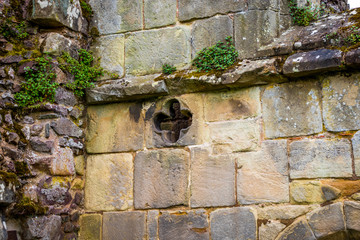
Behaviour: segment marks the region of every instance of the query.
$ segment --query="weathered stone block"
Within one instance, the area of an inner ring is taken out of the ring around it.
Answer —
[[[287,153],[286,140],[280,140],[278,141],[264,141],[262,144],[262,150],[258,152],[242,153],[236,155],[238,171],[237,180],[237,194],[239,203],[243,204],[247,204],[269,202],[289,202],[289,196],[288,164]]]
[[[290,176],[292,179],[303,178],[338,177],[352,177],[352,170],[351,147],[349,140],[343,139],[316,139],[314,140],[304,140],[292,142],[290,145],[290,154],[289,158],[290,162]]]
[[[244,12],[235,14],[234,20],[235,38],[235,46],[239,53],[239,58],[253,58],[257,56],[257,49],[267,44],[271,43],[271,41],[279,35],[279,13],[274,11],[268,10],[251,10]]]
[[[88,119],[88,125],[86,142],[87,152],[90,153],[104,153],[137,150],[143,148],[143,138],[144,126],[143,117],[141,113],[142,109],[142,103],[124,103],[122,104],[117,104],[102,106],[92,106],[87,109]]]
[[[89,104],[93,104],[115,102],[119,102],[145,98],[155,97],[156,96],[167,95],[168,91],[166,84],[163,80],[159,81],[155,81],[153,80],[159,76],[159,74],[155,75],[151,75],[132,77],[128,77],[124,79],[114,80],[102,81],[96,84],[94,88],[88,89],[86,97]]]
[[[256,218],[256,214],[252,208],[246,207],[237,207],[239,208],[222,209],[214,211],[210,214],[211,236],[213,240],[227,239],[242,240],[240,239],[255,240],[256,238],[256,231],[257,227]]]
[[[263,1],[255,0],[249,0],[248,3],[248,9],[251,10],[267,10],[269,9],[277,11],[280,9],[280,2],[277,0],[261,0]]]
[[[309,240],[315,240],[317,239],[311,229],[305,218],[300,218],[302,219],[297,220],[284,230],[276,239],[277,240],[296,240],[300,239]]]
[[[138,30],[142,29],[142,24],[143,20],[142,13],[142,6],[143,1],[141,0],[126,1],[120,0],[104,0],[100,1],[96,0],[90,0],[89,2],[94,12],[93,23],[95,27],[99,30],[100,34],[110,34],[126,32],[131,31]]]
[[[246,6],[246,1],[242,0],[238,1],[226,0],[222,1],[202,0],[179,0],[179,21],[185,21],[196,18],[200,18],[209,17],[219,13],[239,12],[240,11],[245,10]]]
[[[119,34],[113,35],[102,36],[96,39],[95,45],[91,47],[95,57],[100,58],[100,66],[109,73],[119,74],[120,79],[124,75],[125,63],[125,58],[124,54],[125,46],[125,38],[123,34]],[[102,79],[112,78],[106,72],[105,75]]]
[[[350,77],[342,76],[327,77],[323,82],[323,115],[325,127],[328,131],[333,131],[337,132],[351,130],[356,130],[360,129],[360,90],[359,86],[360,82],[360,74],[355,74]]]
[[[3,181],[6,179],[1,179],[0,182],[0,204],[1,206],[5,206],[10,205],[10,204],[15,202],[16,200],[15,192],[13,188],[16,187],[11,185],[10,185]]]
[[[228,36],[233,36],[233,23],[232,19],[228,16],[216,16],[211,18],[197,21],[193,24],[191,36],[192,36],[192,57],[194,58],[199,51],[206,47],[209,47],[216,44],[219,41],[225,42],[225,38]]]
[[[125,42],[126,73],[132,75],[143,75],[161,72],[164,64],[172,65],[179,69],[185,68],[191,62],[190,36],[189,29],[185,27],[171,27],[173,28],[168,28],[144,31],[132,33],[128,35]]]
[[[259,226],[259,240],[272,240],[276,238],[276,236],[287,226],[278,221],[274,220],[270,220],[269,222],[265,224],[261,224],[261,226]]]
[[[45,216],[31,217],[26,219],[24,228],[26,233],[25,235],[30,239],[59,239],[59,237],[61,233],[61,217],[56,215],[51,215],[49,216]]]
[[[106,240],[109,239],[127,240],[134,239],[145,239],[146,231],[146,217],[145,212],[140,212],[135,211],[131,212],[108,212],[103,214],[103,235],[102,239]]]
[[[177,5],[173,0],[145,0],[144,3],[144,9],[145,27],[146,29],[165,26],[169,25],[174,24],[176,23]]]
[[[209,240],[209,234],[207,216],[205,210],[195,210],[197,211],[175,212],[163,212],[159,218],[159,239],[165,240],[182,239],[186,239]]]
[[[72,199],[70,192],[69,193],[70,187],[70,180],[69,178],[59,177],[46,177],[42,179],[41,178],[38,188],[38,196],[40,200],[40,202],[44,205],[51,205],[64,206],[68,204],[69,204]]]
[[[223,155],[211,156],[210,152],[207,148],[197,147],[193,147],[191,150],[191,191],[190,204],[192,208],[201,207],[230,206],[235,204],[235,163],[234,158],[228,155]]]
[[[272,86],[266,88],[262,97],[263,107],[263,114],[265,129],[265,133],[266,137],[271,138],[306,135],[317,133],[322,131],[322,121],[320,105],[320,90],[318,85],[314,82],[295,82]]]
[[[219,122],[209,123],[207,127],[208,127],[209,131],[209,139],[210,143],[214,145],[214,151],[218,153],[243,152],[253,151],[257,149],[259,145],[260,141],[261,131],[260,121],[256,119],[251,119],[247,120],[238,120]]]
[[[57,134],[63,136],[61,135],[65,135],[71,137],[76,137],[78,138],[83,137],[83,133],[84,134],[82,130],[70,120],[66,118],[60,118],[59,120],[52,122],[51,121],[51,126],[56,133]]]
[[[318,207],[320,206],[315,204],[313,205],[289,205],[271,206],[259,207],[255,210],[257,210],[257,217],[260,219],[275,219],[279,220],[284,219],[288,220],[290,219],[294,219],[308,212],[313,210]]]
[[[344,208],[346,223],[346,227],[349,231],[350,230],[360,231],[359,218],[360,220],[360,203],[357,202],[347,201],[345,202],[344,203]]]
[[[345,226],[343,210],[343,203],[339,202],[314,210],[306,215],[307,220],[316,237],[319,238],[333,234],[345,230]]]
[[[342,63],[342,53],[340,50],[320,49],[321,50],[316,50],[308,52],[297,53],[288,57],[283,67],[283,71],[285,75],[298,76],[306,75],[306,74],[319,72],[324,71],[330,71],[336,69],[340,67]]]
[[[157,210],[150,210],[152,211],[148,211],[147,216],[147,231],[148,239],[151,240],[157,240],[158,238],[158,229],[159,211]]]
[[[242,119],[254,117],[258,117],[261,113],[260,89],[257,87],[253,87],[234,91],[218,92],[204,94],[204,112],[205,120],[209,122],[229,120]]]
[[[74,57],[78,55],[77,51],[81,48],[80,47],[79,44],[75,41],[65,37],[62,35],[58,33],[49,33],[43,43],[41,47],[42,52],[47,52],[52,55],[59,56],[63,53],[61,52],[66,52],[70,53],[70,55]],[[49,0],[44,0],[47,1]]]
[[[81,175],[81,176],[84,175],[85,169],[85,159],[83,155],[79,155],[80,156],[76,156],[74,159],[75,168],[76,174]]]
[[[352,146],[354,158],[355,168],[355,172],[357,176],[360,176],[360,131],[359,131],[357,132],[356,132],[351,140],[352,142]]]
[[[166,149],[162,150],[143,151],[136,154],[135,161],[134,190],[135,208],[139,209],[156,208],[164,208],[179,205],[187,205],[189,161],[189,153],[181,149]]]
[[[87,27],[87,22],[82,16],[81,8],[79,0],[71,1],[73,0],[34,0],[32,7],[32,12],[30,20],[40,25],[47,27],[54,27],[65,26],[70,28],[76,31],[80,31],[85,32]]]
[[[91,155],[87,158],[87,165],[85,191],[85,205],[86,209],[94,211],[103,211],[124,210],[132,207],[133,203],[133,159],[132,154],[126,153],[121,154]]]
[[[143,107],[146,111],[145,115],[146,135],[146,144],[147,148],[170,146],[178,146],[199,145],[205,142],[208,137],[207,136],[208,131],[205,127],[203,116],[203,99],[201,94],[187,94],[174,98],[164,98],[155,103],[152,101]],[[180,113],[174,115],[170,112],[175,111],[174,107],[179,108]],[[170,119],[169,121],[165,121],[165,119]]]
[[[73,152],[70,148],[66,147],[67,148],[60,148],[56,149],[54,155],[55,155],[52,159],[50,166],[50,171],[52,175],[69,176],[74,175],[75,173],[75,166]]]
[[[85,214],[80,216],[79,225],[80,223],[79,239],[82,240],[97,240],[101,239],[102,216],[103,215],[97,214]]]

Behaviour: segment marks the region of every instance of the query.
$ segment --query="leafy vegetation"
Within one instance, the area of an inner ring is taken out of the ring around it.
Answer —
[[[215,45],[201,50],[193,60],[192,65],[196,67],[200,71],[205,71],[207,72],[213,70],[222,70],[227,68],[234,64],[238,56],[238,53],[235,48],[233,44],[232,37],[228,36],[225,41],[225,43],[220,41]]]
[[[83,16],[89,21],[90,21],[93,15],[93,11],[91,5],[89,4],[84,0],[80,0],[80,4],[82,11]]]
[[[15,99],[20,107],[24,107],[48,101],[49,102],[53,102],[54,100],[56,88],[60,85],[54,81],[56,75],[54,72],[54,68],[51,63],[52,59],[47,56],[41,57],[35,59],[36,64],[34,68],[27,68],[25,74],[25,81],[21,85],[21,91],[15,94]]]
[[[342,50],[346,50],[347,48],[351,48],[354,46],[358,46],[360,43],[360,28],[356,26],[347,26],[349,27],[341,28],[337,31],[326,35],[324,39],[325,41],[329,42],[332,46],[342,48]]]
[[[173,66],[168,64],[164,64],[162,67],[162,70],[163,74],[168,75],[169,75],[176,71],[176,67]]]
[[[301,26],[307,26],[312,22],[317,20],[321,14],[321,8],[319,7],[313,7],[309,0],[307,0],[307,2],[305,6],[301,7],[299,7],[296,1],[297,0],[289,0],[289,3],[290,13],[293,20],[294,24]]]
[[[20,40],[25,39],[30,35],[26,32],[26,29],[27,25],[25,21],[19,22],[21,23],[14,22],[8,19],[2,23],[0,29],[0,34],[4,36],[8,40],[12,38]]]
[[[76,58],[71,57],[69,53],[64,52],[58,60],[60,64],[60,68],[65,71],[66,71],[74,76],[74,80],[66,84],[66,87],[74,91],[75,94],[80,97],[84,95],[84,91],[86,88],[93,87],[96,80],[100,77],[104,75],[104,70],[97,65],[93,65],[94,59],[92,53],[85,50],[85,49],[81,49],[78,51],[79,55],[79,60],[74,59]]]

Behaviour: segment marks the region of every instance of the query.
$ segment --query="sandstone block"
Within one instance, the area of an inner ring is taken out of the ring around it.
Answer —
[[[209,231],[208,229],[209,225],[207,221],[207,216],[205,210],[194,210],[196,211],[176,212],[163,212],[159,218],[159,239],[165,240],[182,239],[186,239],[209,240]]]
[[[42,52],[47,52],[52,55],[59,56],[63,53],[61,52],[66,52],[70,53],[70,55],[74,57],[78,54],[77,52],[80,48],[79,44],[73,40],[71,40],[58,33],[49,33],[46,38],[41,47]],[[44,0],[47,1],[49,0]]]
[[[120,78],[124,75],[125,63],[124,48],[125,50],[125,36],[122,34],[118,34],[116,35],[112,35],[102,36],[96,39],[96,41],[92,49],[94,56],[100,58],[100,65],[102,68],[110,73],[118,74]],[[112,78],[106,72],[105,75],[102,79]]]
[[[246,9],[246,1],[242,0],[238,1],[226,0],[222,1],[200,0],[179,0],[179,21],[185,21],[196,18],[200,18],[209,17],[214,15],[218,13],[238,12]]]
[[[70,148],[66,147],[68,148],[60,148],[56,149],[54,155],[55,155],[51,162],[50,167],[50,171],[52,175],[69,176],[74,175],[75,173],[75,168],[73,152]]]
[[[184,68],[191,62],[190,37],[189,29],[185,27],[173,27],[161,29],[144,31],[132,33],[128,35],[125,41],[126,74],[135,75],[143,75],[161,72],[163,64],[169,64],[174,66],[178,69]]]
[[[313,204],[315,205],[288,205],[272,206],[260,207],[256,209],[257,211],[257,215],[259,219],[274,219],[272,220],[278,219],[276,220],[285,219],[294,219],[308,212],[313,210],[319,206],[320,205]]]
[[[103,235],[102,239],[116,239],[120,240],[141,239],[145,239],[146,231],[146,219],[145,212],[138,212],[134,211],[132,212],[108,212],[103,214]]]
[[[344,208],[346,223],[346,227],[349,231],[350,230],[360,231],[359,218],[360,220],[360,204],[356,202],[349,201],[345,201],[347,202],[344,202]]]
[[[142,13],[142,0],[125,0],[127,1],[119,0],[104,0],[100,1],[96,0],[90,0],[89,2],[94,12],[93,23],[97,28],[101,34],[110,34],[126,32],[131,31],[138,30],[142,29],[142,20],[143,22]]]
[[[345,230],[345,225],[343,212],[342,207],[343,209],[343,203],[339,202],[314,210],[306,215],[308,222],[316,237],[319,238],[330,235],[337,232]]]
[[[65,26],[71,28],[72,30],[85,32],[86,30],[87,24],[86,20],[82,17],[82,13],[80,4],[79,0],[71,1],[73,0],[34,0],[33,2],[31,15],[30,20],[40,25],[47,27],[56,27]]]
[[[265,129],[265,133],[266,137],[271,138],[306,135],[317,133],[322,131],[322,121],[320,105],[320,93],[319,86],[314,82],[292,82],[294,83],[289,83],[267,87],[264,92],[262,97],[263,107],[263,114]]]
[[[79,239],[82,240],[96,240],[101,239],[102,216],[103,215],[97,214],[85,214],[80,216],[79,225],[80,223]]]
[[[201,207],[230,206],[235,204],[235,159],[228,155],[223,155],[211,156],[208,149],[200,147],[193,147],[191,150],[191,191],[190,204],[192,208]]]
[[[315,140],[303,140],[290,143],[290,154],[289,158],[290,162],[290,176],[292,179],[303,178],[338,177],[352,177],[352,168],[351,149],[350,142],[345,139],[335,139],[331,140],[321,139]]]
[[[103,153],[127,151],[132,151],[140,149],[143,147],[143,135],[144,127],[143,118],[141,113],[142,109],[142,103],[124,103],[122,104],[117,104],[97,106],[92,106],[87,109],[88,119],[87,140],[87,153]]]
[[[341,131],[356,130],[360,129],[360,90],[359,86],[360,82],[360,74],[356,74],[349,77],[342,76],[330,77],[326,78],[323,82],[323,115],[325,127],[328,131],[340,132]]]
[[[189,161],[189,154],[185,150],[179,149],[165,149],[161,150],[144,151],[136,153],[135,161],[134,192],[135,208],[139,209],[156,208],[164,208],[179,205],[187,205]]]
[[[170,146],[179,146],[198,145],[203,144],[206,140],[208,131],[205,127],[203,116],[203,99],[201,94],[188,94],[173,98],[164,98],[154,103],[153,101],[146,104],[144,104],[145,113],[146,137],[146,144],[147,148]],[[178,113],[174,115],[171,111],[175,111],[175,107],[178,109]],[[165,119],[170,119],[169,121]]]
[[[232,19],[228,16],[216,16],[211,18],[202,20],[195,21],[193,25],[191,34],[192,38],[192,57],[194,58],[199,51],[206,47],[209,47],[216,44],[219,41],[225,42],[225,38],[228,36],[233,36],[233,23]]]
[[[300,239],[309,240],[315,240],[317,239],[311,229],[305,218],[300,218],[302,219],[297,220],[283,231],[276,239],[277,240],[296,240]]]
[[[283,71],[285,75],[296,76],[300,76],[305,75],[310,73],[314,73],[324,71],[330,71],[340,67],[342,63],[342,52],[339,50],[319,49],[321,50],[316,50],[308,52],[297,53],[288,57],[283,67]]]
[[[287,226],[278,221],[274,220],[270,220],[269,222],[265,224],[261,224],[261,226],[259,226],[259,240],[272,240],[276,238],[276,236]]]
[[[144,3],[144,9],[145,27],[146,29],[165,26],[173,24],[177,23],[176,22],[177,7],[176,3],[172,0],[145,0]]]
[[[240,153],[236,155],[238,171],[237,174],[237,196],[240,204],[247,204],[269,202],[289,202],[289,191],[288,166],[286,140],[279,140],[277,141],[264,141],[262,144],[262,150],[258,152]]]
[[[222,209],[214,211],[210,214],[211,236],[213,240],[227,239],[242,240],[240,239],[255,240],[256,238],[256,231],[257,227],[256,218],[256,214],[252,208],[246,207],[237,207],[239,208]]]
[[[208,123],[209,135],[209,139],[210,143],[214,145],[214,151],[220,153],[243,152],[254,151],[259,147],[261,131],[260,121],[255,119],[251,119],[247,120],[237,120],[220,122]]]
[[[248,6],[249,10],[258,10],[258,9],[262,10],[269,9],[277,11],[280,9],[280,1],[276,0],[265,0],[261,1],[255,0],[249,0],[248,2]]]
[[[257,49],[272,42],[274,38],[278,37],[279,33],[279,13],[271,10],[251,10],[249,11],[243,12],[235,14],[234,20],[235,38],[235,46],[239,53],[239,58],[253,58],[257,56]]]
[[[158,231],[159,211],[157,210],[150,210],[152,211],[148,211],[147,216],[147,229],[148,239],[151,240],[157,240],[158,238]]]
[[[245,89],[221,92],[208,93],[204,94],[204,112],[205,120],[209,122],[229,120],[242,119],[261,116],[260,88],[256,87],[252,88],[247,88]]]
[[[354,157],[355,167],[355,171],[356,175],[360,176],[360,131],[359,131],[357,132],[356,132],[352,139],[351,138],[352,144]]]
[[[83,174],[84,176],[85,168],[85,160],[83,155],[79,155],[81,156],[77,156],[74,158],[75,170],[77,174],[82,176]]]
[[[133,158],[131,154],[127,153],[120,154],[90,155],[87,160],[87,167],[85,189],[85,205],[86,209],[94,211],[102,211],[125,210],[133,206]]]

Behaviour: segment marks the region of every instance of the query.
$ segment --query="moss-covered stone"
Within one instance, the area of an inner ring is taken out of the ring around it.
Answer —
[[[40,204],[35,202],[29,198],[24,196],[22,196],[22,198],[16,203],[11,212],[12,215],[22,215],[20,216],[29,215],[43,215],[47,213],[48,208],[43,206]]]
[[[98,214],[87,214],[80,216],[80,225],[79,240],[96,240],[101,239],[101,233],[102,219],[102,215]]]

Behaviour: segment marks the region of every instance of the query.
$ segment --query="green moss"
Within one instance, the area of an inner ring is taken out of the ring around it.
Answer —
[[[21,216],[28,215],[43,215],[47,213],[48,208],[43,206],[40,204],[33,201],[30,198],[23,196],[22,197],[14,206],[11,212],[13,216],[14,215],[18,216],[21,215]]]
[[[16,174],[7,172],[2,170],[0,170],[0,176],[1,180],[2,180],[7,184],[11,184],[15,186],[19,186],[20,184],[18,177]]]
[[[26,162],[16,161],[15,163],[15,167],[17,175],[20,176],[29,176],[27,175],[31,174],[30,170]]]
[[[100,36],[100,32],[99,31],[96,27],[92,27],[90,30],[90,32],[89,32],[91,36],[95,37],[99,37]]]
[[[89,4],[84,0],[80,0],[80,3],[82,11],[83,16],[90,22],[93,15],[93,11],[91,5]]]

